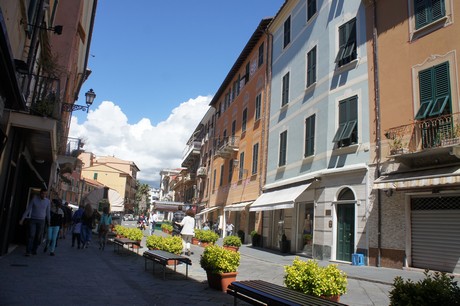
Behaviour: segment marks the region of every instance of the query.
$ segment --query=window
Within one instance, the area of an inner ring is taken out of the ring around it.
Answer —
[[[312,115],[305,120],[305,150],[304,157],[311,156],[314,154],[315,133],[315,119],[316,115]]]
[[[348,146],[351,144],[357,143],[357,124],[358,120],[357,115],[357,96],[349,98],[339,102],[339,127],[332,141],[337,143],[339,147]]]
[[[261,115],[261,94],[259,94],[256,96],[255,107],[255,120],[259,120]]]
[[[223,185],[224,169],[224,165],[221,165],[220,170],[220,181],[219,186],[222,186]]]
[[[446,16],[445,0],[414,0],[415,22],[416,29],[423,27],[445,16]]]
[[[244,167],[244,152],[241,152],[239,158],[240,158],[239,161],[239,171],[238,178],[240,181],[243,177]]]
[[[258,55],[258,67],[259,67],[263,64],[264,60],[264,43],[263,43],[259,46]]]
[[[246,65],[245,70],[245,84],[244,82],[245,86],[249,81],[250,73],[250,64],[249,61]]]
[[[418,120],[422,120],[430,117],[434,117],[451,113],[451,104],[449,68],[449,62],[445,62],[443,63],[428,69],[419,72],[419,83],[420,103],[420,107],[415,117]]]
[[[242,132],[245,132],[246,131],[247,121],[247,109],[246,107],[243,111],[242,118]]]
[[[252,170],[252,174],[256,174],[257,173],[258,163],[259,145],[258,143],[257,143],[253,145],[253,153]]]
[[[284,23],[284,33],[283,48],[287,48],[285,47],[290,43],[291,35],[291,20],[290,15]]]
[[[282,105],[280,106],[285,106],[289,101],[289,72],[283,76],[282,83]]]
[[[339,27],[339,51],[335,61],[339,67],[344,65],[348,63],[357,58],[356,33],[356,19],[352,19],[352,20],[343,25]]]
[[[279,161],[278,166],[282,166],[286,165],[287,149],[287,131],[285,131],[280,134],[279,151]]]
[[[313,16],[316,12],[317,8],[316,7],[316,0],[308,0],[307,7],[307,21],[309,21]]]
[[[234,120],[232,121],[231,132],[231,136],[234,137],[236,132],[236,120]]]
[[[98,173],[94,173],[93,175],[93,179],[96,180],[97,180],[98,176]]]
[[[217,172],[216,174],[216,169],[214,169],[213,178],[213,184],[212,188],[213,192],[215,191],[216,183],[216,176]]]
[[[310,50],[307,54],[307,88],[316,82],[316,45],[314,48]]]
[[[232,158],[229,162],[229,167],[228,182],[230,183],[232,179],[234,164],[233,165],[234,160]]]

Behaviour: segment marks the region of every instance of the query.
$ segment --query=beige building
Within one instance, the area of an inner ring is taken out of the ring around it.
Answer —
[[[122,160],[115,157],[108,156],[96,157],[93,153],[85,152],[78,157],[83,161],[82,176],[85,179],[91,179],[101,183],[115,190],[124,198],[125,204],[125,211],[133,212],[134,208],[136,191],[136,186],[137,172],[140,171],[134,162]]]

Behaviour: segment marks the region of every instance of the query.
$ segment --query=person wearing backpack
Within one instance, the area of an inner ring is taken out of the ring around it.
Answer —
[[[60,230],[63,225],[64,219],[64,212],[61,207],[62,203],[59,199],[52,199],[52,205],[50,211],[50,223],[48,229],[48,239],[47,244],[44,249],[44,252],[46,252],[49,246],[50,256],[55,256],[55,251],[57,239]]]

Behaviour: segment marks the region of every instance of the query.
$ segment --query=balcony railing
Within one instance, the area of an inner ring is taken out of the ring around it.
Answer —
[[[217,143],[217,149],[215,155],[224,158],[231,158],[233,154],[233,152],[237,152],[239,149],[238,144],[239,146],[239,137],[235,136],[228,136],[223,139],[219,139]]]
[[[59,95],[61,91],[60,88],[60,81],[56,78],[39,75],[30,75],[30,91],[27,98],[27,104],[30,110],[31,114],[42,116],[51,117],[56,119],[60,119],[60,99]],[[24,74],[20,74],[23,81],[27,80],[28,76]]]
[[[184,149],[183,154],[183,160],[184,160],[191,154],[200,154],[201,147],[202,145],[201,141],[194,141],[191,143]]]
[[[67,156],[71,156],[76,157],[82,152],[82,149],[84,145],[83,141],[79,138],[76,138],[68,137],[67,140],[65,155]]]
[[[385,131],[385,137],[389,140],[390,155],[395,155],[419,152],[427,149],[450,146],[460,143],[460,113],[454,113],[456,114],[451,114],[423,120],[418,120],[413,123],[392,128]]]

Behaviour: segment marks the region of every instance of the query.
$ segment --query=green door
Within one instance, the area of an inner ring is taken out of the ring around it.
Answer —
[[[338,204],[337,207],[337,218],[338,222],[337,227],[337,248],[336,259],[339,260],[352,262],[352,254],[354,250],[354,204]]]

